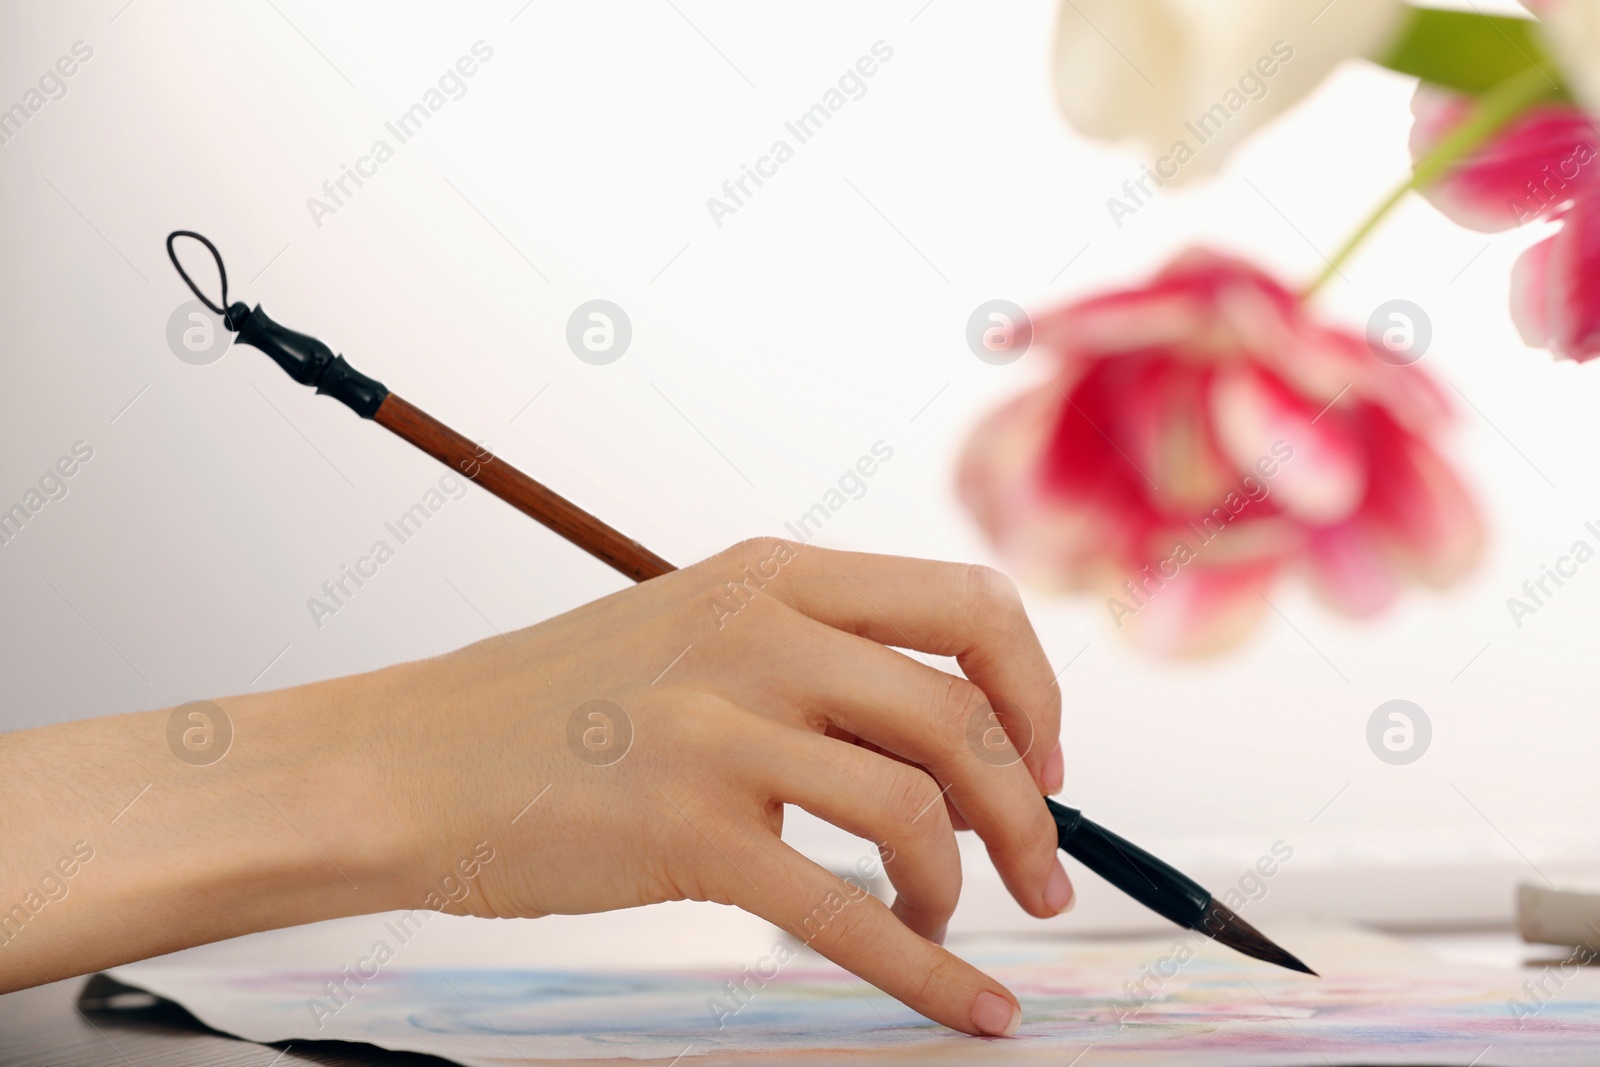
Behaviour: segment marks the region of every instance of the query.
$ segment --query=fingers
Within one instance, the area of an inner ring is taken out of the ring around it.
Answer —
[[[892,911],[911,931],[940,943],[959,896],[961,881],[960,855],[939,786],[923,770],[884,757],[845,742],[799,730],[784,730],[782,750],[763,760],[773,798],[796,805],[849,832],[880,844],[885,870],[898,893]]]
[[[1020,1022],[1020,1005],[1004,986],[906,927],[876,898],[821,868],[776,838],[770,838],[741,859],[758,889],[738,880],[731,887],[732,902],[796,936],[825,956],[931,1019],[967,1034],[1011,1036]]]
[[[1029,913],[1042,918],[1058,914],[1072,904],[1072,887],[1056,853],[1057,831],[1033,781],[981,691],[970,682],[941,672],[870,640],[808,623],[804,638],[790,641],[788,652],[779,652],[771,670],[785,685],[787,697],[800,705],[819,709],[829,723],[877,747],[921,766],[948,790],[946,796],[964,822],[979,834],[1013,896]]]
[[[1054,756],[1060,729],[1060,697],[1053,673],[1012,581],[988,567],[835,551],[800,545],[769,589],[792,608],[822,623],[884,644],[955,657],[968,678],[987,695],[1041,793],[1052,793],[1061,789],[1061,764]]]

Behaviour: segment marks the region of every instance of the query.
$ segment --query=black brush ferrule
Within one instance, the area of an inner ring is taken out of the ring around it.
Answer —
[[[1139,902],[1181,926],[1198,930],[1211,903],[1211,894],[1195,882],[1141,848],[1083,816],[1081,812],[1046,798],[1046,803],[1057,826],[1059,848]]]

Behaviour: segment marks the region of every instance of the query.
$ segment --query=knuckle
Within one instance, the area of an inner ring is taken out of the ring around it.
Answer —
[[[943,719],[961,725],[981,709],[987,707],[989,703],[985,693],[976,685],[968,680],[951,676],[944,693],[939,715]]]
[[[848,894],[848,887],[843,882],[819,895],[814,907],[800,920],[802,939],[815,947],[844,946],[860,947],[863,941],[872,937],[881,930],[884,918],[888,916],[888,910],[881,902],[870,896],[855,897]]]
[[[722,555],[739,558],[745,558],[757,552],[765,543],[763,538],[758,536],[744,539],[730,546]]]
[[[962,975],[950,954],[941,950],[935,954],[911,994],[916,1004],[929,1004],[943,999],[949,990],[960,987]]]
[[[721,557],[737,566],[748,565],[754,566],[760,562],[778,559],[786,561],[793,558],[797,550],[795,543],[781,537],[767,536],[756,536],[739,541],[722,552]]]
[[[1031,794],[1020,819],[1016,820],[1021,846],[1033,850],[1045,860],[1054,860],[1057,848],[1058,834],[1057,827],[1048,807]]]
[[[996,846],[1009,862],[1029,871],[1029,879],[1033,881],[1034,867],[1040,873],[1047,869],[1055,854],[1057,838],[1055,825],[1045,805],[1036,798],[1031,798],[1026,804],[1017,804],[1017,809],[999,823],[997,840],[989,842],[992,848]]]
[[[670,706],[670,713],[650,716],[648,727],[651,733],[660,733],[660,742],[667,751],[713,753],[744,745],[754,744],[759,736],[760,722],[739,705],[717,694],[696,687],[676,692]]]
[[[966,567],[963,583],[963,599],[968,618],[982,628],[1009,629],[1023,610],[1020,593],[1014,581],[1002,572],[983,564],[971,564]]]
[[[700,571],[705,583],[704,602],[709,609],[713,625],[719,630],[725,629],[730,618],[752,608],[766,618],[771,618],[778,605],[766,602],[777,599],[771,593],[782,584],[784,567],[796,557],[793,543],[777,538],[753,538],[737,543],[706,562]]]
[[[941,802],[943,795],[933,778],[919,770],[896,763],[890,772],[891,776],[886,788],[885,813],[904,833],[913,837],[938,831],[948,817]]]
[[[945,682],[933,705],[935,736],[941,750],[958,755],[967,748],[976,727],[980,730],[984,724],[973,721],[984,715],[989,703],[983,691],[966,679],[950,677]]]
[[[779,578],[783,568],[796,558],[798,547],[795,543],[779,537],[754,537],[737,543],[715,557],[718,562],[712,575],[718,582],[729,581],[760,587]]]

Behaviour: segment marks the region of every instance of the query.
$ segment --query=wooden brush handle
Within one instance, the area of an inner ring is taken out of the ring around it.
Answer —
[[[468,478],[569,541],[639,583],[677,569],[673,565],[390,391],[372,416],[372,420]]]
[[[259,305],[252,309],[243,302],[228,303],[226,269],[215,245],[197,232],[180,230],[169,234],[166,244],[169,257],[183,280],[205,306],[221,316],[239,342],[262,350],[296,381],[344,403],[362,418],[370,419],[479,484],[551,530],[635,581],[642,582],[674,570],[674,566],[388,390],[382,383],[359,372],[322,341],[274,322]],[[178,259],[174,241],[181,236],[200,241],[213,255],[221,282],[221,301],[215,304],[195,284]]]

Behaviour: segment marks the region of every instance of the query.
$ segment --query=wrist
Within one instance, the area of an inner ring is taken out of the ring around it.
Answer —
[[[154,749],[154,756],[121,791],[138,797],[105,833],[106,915],[133,911],[169,915],[172,922],[156,924],[149,942],[129,945],[131,959],[248,933],[401,907],[408,827],[384,804],[384,778],[367,733],[368,681],[360,676],[270,693],[223,698],[135,716],[141,749]],[[197,750],[184,742],[186,731],[208,743]]]
[[[396,665],[358,678],[339,679],[336,684],[358,686],[352,702],[366,709],[341,747],[349,754],[339,761],[352,767],[362,807],[382,809],[389,826],[372,840],[352,844],[385,887],[390,908],[486,914],[476,881],[481,869],[498,857],[506,826],[498,810],[489,818],[497,779],[506,775],[504,746],[488,745],[478,733],[488,717],[482,714],[468,716],[460,705],[460,695],[471,691],[476,665],[459,652],[426,660]]]
[[[426,836],[417,823],[417,807],[405,801],[413,794],[405,779],[416,775],[416,756],[403,750],[406,732],[384,718],[401,713],[392,669],[317,683],[280,692],[231,698],[217,702],[233,721],[234,749],[215,766],[238,760],[216,784],[217,796],[228,795],[254,832],[222,866],[221,876],[254,884],[256,894],[277,896],[284,911],[279,917],[296,923],[414,906],[414,883]]]

